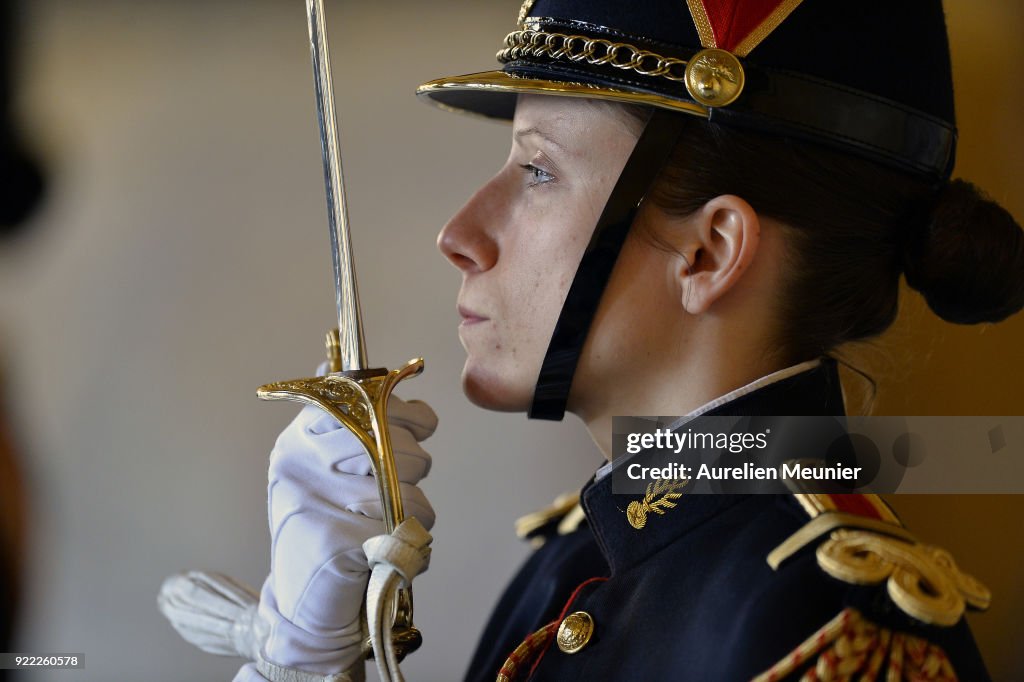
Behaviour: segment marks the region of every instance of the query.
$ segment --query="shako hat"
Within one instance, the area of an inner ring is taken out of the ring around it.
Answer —
[[[521,7],[518,29],[508,34],[497,56],[504,69],[433,80],[417,91],[442,107],[510,120],[518,92],[607,99],[673,109],[716,121],[821,142],[913,171],[948,179],[952,166],[956,139],[949,49],[940,0],[896,0],[886,3],[841,2],[834,0],[663,0],[629,3],[610,0],[526,0]]]
[[[834,0],[652,0],[626,3],[619,0],[524,0],[516,29],[507,35],[497,55],[503,69],[438,79],[421,85],[416,93],[444,108],[499,119],[512,119],[518,93],[592,98],[651,106],[653,113],[606,206],[570,290],[539,377],[530,417],[561,419],[578,358],[603,290],[639,203],[662,167],[680,131],[679,114],[703,117],[715,123],[813,142],[900,169],[937,185],[949,179],[955,158],[956,136],[950,58],[941,0],[895,0],[885,3],[841,2]]]

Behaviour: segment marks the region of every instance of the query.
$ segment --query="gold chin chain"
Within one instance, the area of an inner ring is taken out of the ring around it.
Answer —
[[[685,82],[687,61],[663,56],[626,43],[618,43],[590,37],[524,29],[509,33],[505,39],[505,47],[497,53],[498,61],[504,63],[525,57],[544,57],[572,62],[584,62],[594,66],[609,65],[619,69],[628,70],[647,76],[660,77],[676,82]]]

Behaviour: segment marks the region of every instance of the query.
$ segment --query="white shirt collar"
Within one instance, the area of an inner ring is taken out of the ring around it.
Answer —
[[[682,422],[704,414],[716,408],[766,386],[818,367],[821,363],[820,358],[807,361],[782,369],[759,378],[741,387],[727,393],[704,404],[673,422],[667,428],[674,431]],[[612,461],[607,462],[598,469],[595,476],[595,480],[599,480],[609,473],[616,463],[621,463],[622,457],[615,457]]]

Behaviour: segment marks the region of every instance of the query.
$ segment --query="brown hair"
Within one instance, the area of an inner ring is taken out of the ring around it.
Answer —
[[[964,324],[1000,321],[1024,307],[1024,232],[1005,209],[983,196],[974,185],[959,179],[936,186],[897,170],[817,145],[723,126],[694,118],[684,120],[681,139],[647,198],[671,215],[689,215],[718,195],[733,194],[743,197],[758,213],[783,223],[791,247],[788,278],[778,300],[779,326],[776,342],[783,360],[791,363],[828,354],[841,344],[878,335],[890,326],[897,316],[899,274],[904,273],[909,286],[921,292],[933,311],[947,321]],[[649,116],[643,106],[624,106],[631,119],[640,122]]]

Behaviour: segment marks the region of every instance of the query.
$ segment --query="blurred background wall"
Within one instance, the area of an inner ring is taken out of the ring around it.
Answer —
[[[27,590],[16,650],[86,652],[85,671],[23,675],[24,680],[165,681],[230,679],[239,662],[197,652],[179,639],[156,611],[155,596],[164,575],[186,568],[223,570],[258,586],[268,569],[264,467],[271,443],[296,409],[255,400],[256,385],[307,374],[320,360],[322,334],[331,324],[333,305],[322,183],[303,5],[297,1],[138,2],[33,0],[24,3],[19,114],[51,172],[49,197],[25,236],[0,248],[0,345],[6,365],[13,426],[31,499]],[[435,232],[507,155],[507,129],[438,112],[413,100],[414,86],[438,75],[490,68],[500,39],[512,27],[519,2],[328,3],[346,169],[372,361],[393,366],[416,354],[426,356],[427,372],[404,387],[404,397],[426,397],[442,421],[428,445],[436,463],[424,487],[439,512],[431,570],[417,581],[417,618],[427,642],[404,666],[409,680],[442,682],[459,679],[492,603],[528,550],[512,536],[512,519],[585,482],[601,459],[579,424],[528,423],[522,416],[485,413],[467,404],[458,386],[462,360],[454,302],[459,277],[434,250]],[[1021,366],[1024,317],[993,327],[954,328],[936,321],[912,294],[897,325],[882,341],[850,354],[881,383],[873,411],[883,414],[1024,414]],[[972,178],[1024,219],[1018,178],[1023,176],[1024,51],[1016,35],[1024,7],[998,0],[948,1],[962,132],[958,174]],[[1020,656],[1021,573],[1022,498],[923,497],[894,500],[920,536],[952,549],[963,567],[994,587],[993,611],[972,621],[997,678],[1024,679]]]
[[[900,318],[890,331],[872,347],[851,349],[850,358],[879,382],[872,413],[895,415],[1024,415],[1024,314],[997,325],[961,326],[946,324],[932,314],[921,297],[905,288]],[[960,142],[955,175],[975,182],[1011,212],[1019,222],[1024,221],[1024,129],[1019,125],[1024,108],[1024,47],[1016,30],[1024,24],[1024,3],[995,0],[944,0],[952,50]],[[962,568],[988,583],[995,596],[990,612],[968,616],[995,680],[1024,680],[1024,634],[1019,627],[1024,606],[1024,550],[1018,538],[1024,537],[1024,496],[973,496],[907,495],[889,497],[907,525],[923,540],[949,548]],[[843,379],[855,404],[865,385],[851,375]]]

